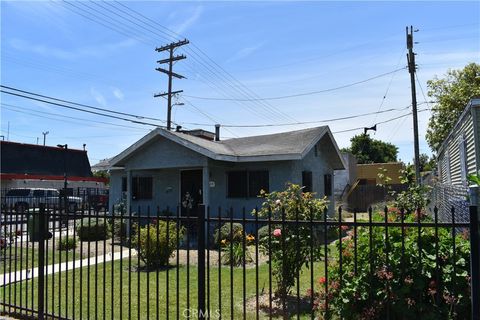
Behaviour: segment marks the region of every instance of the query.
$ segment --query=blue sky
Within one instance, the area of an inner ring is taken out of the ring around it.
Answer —
[[[411,100],[408,70],[393,71],[406,66],[405,27],[412,25],[420,31],[414,34],[418,65],[417,100],[422,103],[427,92],[426,81],[436,75],[441,77],[449,69],[458,69],[470,62],[480,62],[480,2],[157,2],[74,2],[52,1],[37,2],[1,1],[1,84],[16,88],[93,106],[166,120],[166,100],[152,96],[167,89],[167,77],[155,70],[157,60],[165,58],[165,54],[155,52],[155,47],[186,37],[192,43],[176,51],[188,58],[177,63],[173,70],[188,78],[174,81],[174,89],[185,91],[177,100],[186,104],[174,107],[173,120],[187,128],[202,128],[213,131],[216,122],[226,125],[279,124],[317,121],[393,109],[397,110],[342,121],[250,128],[222,127],[223,138],[278,132],[328,124],[333,132],[368,126],[407,114]],[[42,132],[48,131],[47,145],[66,144],[79,150],[85,142],[92,164],[117,154],[148,132],[152,127],[129,123],[3,94],[1,98],[1,134],[13,141],[29,143],[43,142]],[[398,145],[400,159],[411,163],[413,156],[412,120],[410,116],[378,125],[378,131],[371,136]],[[342,89],[282,99],[253,101],[211,100],[197,98],[251,99],[256,98],[273,98],[331,89],[362,81],[383,74],[387,75]],[[424,138],[430,112],[426,110],[419,113],[420,152],[431,153]],[[348,147],[350,138],[363,130],[334,133],[340,147]],[[433,105],[424,103],[418,106],[421,111]]]

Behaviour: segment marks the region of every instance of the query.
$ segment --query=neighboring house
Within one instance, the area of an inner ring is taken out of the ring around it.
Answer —
[[[333,190],[334,170],[344,168],[341,156],[333,136],[328,126],[269,135],[256,136],[218,141],[219,137],[207,132],[197,130],[192,132],[169,131],[159,128],[151,132],[111,160],[110,201],[111,207],[126,195],[127,204],[135,211],[141,210],[144,214],[149,206],[154,214],[158,206],[161,210],[169,207],[172,212],[180,205],[187,206],[202,203],[210,207],[212,215],[216,215],[221,207],[223,215],[232,208],[237,216],[241,214],[243,207],[248,214],[256,207],[260,206],[263,200],[257,197],[261,189],[268,191],[284,190],[287,181],[305,186],[305,190],[317,193],[317,197],[327,196],[331,202],[329,208],[331,215],[334,209]]]
[[[355,183],[357,179],[357,160],[353,154],[349,152],[343,152],[341,153],[345,166],[345,170],[334,170],[334,194],[336,199],[342,199],[343,197]]]
[[[480,168],[480,137],[479,133],[480,117],[480,97],[474,97],[468,104],[453,128],[438,150],[437,155],[439,182],[446,184],[460,186],[468,186],[467,177],[468,174],[476,174]]]
[[[13,188],[51,188],[62,189],[64,186],[64,174],[66,169],[68,189],[101,188],[105,185],[106,179],[93,177],[88,159],[87,152],[83,150],[69,149],[65,150],[63,148],[20,143],[5,141],[0,141],[1,159],[1,173],[0,177],[2,190]]]
[[[390,179],[386,184],[394,185],[401,184],[401,172],[404,168],[404,164],[401,162],[392,162],[390,163],[382,163],[360,164],[357,165],[357,179],[359,185],[375,185],[385,183],[378,176],[379,173],[384,173]]]
[[[395,191],[402,191],[407,187],[401,184],[401,170],[404,169],[404,164],[400,162],[393,162],[390,163],[357,164],[356,177],[356,181],[350,189],[344,199],[349,209],[356,209],[360,211],[366,211],[370,205],[380,202],[384,202],[390,198],[386,188],[378,185],[381,184],[388,184],[388,190]],[[378,177],[379,172],[384,174],[391,179],[388,182],[383,180]]]

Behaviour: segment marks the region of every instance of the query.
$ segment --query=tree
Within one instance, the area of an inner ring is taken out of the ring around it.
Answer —
[[[345,148],[341,150],[344,151],[351,152],[356,158],[359,164],[372,163],[380,163],[393,162],[397,161],[398,148],[393,144],[370,138],[370,136],[366,134],[361,134],[353,137],[350,139],[351,144],[350,148]]]
[[[430,158],[427,154],[423,153],[419,155],[420,169],[421,172],[432,171],[436,166],[436,160],[434,156],[433,156]]]
[[[435,77],[427,82],[428,89],[428,96],[434,99],[435,105],[432,109],[432,115],[429,121],[429,125],[427,130],[426,139],[430,147],[433,151],[437,151],[457,121],[469,101],[473,96],[480,95],[480,65],[475,63],[470,63],[461,70],[448,70],[444,78],[440,79]]]

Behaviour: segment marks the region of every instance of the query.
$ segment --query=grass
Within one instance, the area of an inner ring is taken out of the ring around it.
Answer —
[[[17,271],[34,268],[38,266],[38,247],[28,247],[18,245],[18,246],[7,247],[6,250],[1,250],[0,255],[0,277],[4,273],[14,272]],[[56,263],[63,262],[80,259],[80,253],[76,251],[75,258],[72,250],[66,251],[58,251],[58,244],[56,243],[55,251],[50,247],[46,253],[46,265]],[[3,259],[5,254],[8,259]]]
[[[91,266],[89,271],[87,267],[64,273],[46,276],[46,311],[67,318],[83,319],[95,314],[100,318],[123,319],[165,319],[168,312],[169,318],[175,319],[178,311],[180,318],[184,319],[188,310],[197,310],[197,274],[198,270],[196,266],[179,266],[178,271],[179,278],[176,277],[177,269],[172,266],[168,271],[168,281],[169,295],[167,301],[167,269],[148,272],[136,270],[137,262],[136,257],[132,262],[132,271],[129,271],[128,259]],[[246,288],[245,292],[246,302],[243,295],[243,268],[233,268],[233,285],[230,279],[230,267],[221,267],[221,288],[218,283],[219,267],[210,267],[210,309],[214,318],[216,312],[221,312],[223,318],[243,319],[244,303],[249,302],[250,307],[246,311],[246,318],[255,317],[256,275],[255,268],[245,269],[245,278]],[[38,278],[0,288],[0,301],[12,302],[16,305],[36,308]],[[269,271],[268,264],[264,263],[258,267],[258,282],[259,292],[268,294]],[[310,270],[305,268],[300,275],[299,288],[301,297],[305,297],[310,284]],[[314,263],[314,281],[324,274],[323,262]],[[310,305],[299,318],[310,319]],[[267,314],[260,312],[260,318],[267,318]],[[219,291],[221,296],[221,305],[219,305]],[[178,301],[176,292],[179,288]],[[296,294],[296,286],[292,291]],[[233,300],[233,310],[230,308]],[[193,313],[191,318],[196,318]]]

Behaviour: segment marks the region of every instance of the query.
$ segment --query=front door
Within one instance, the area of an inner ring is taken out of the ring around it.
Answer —
[[[187,170],[181,171],[181,195],[180,204],[182,209],[181,211],[183,216],[188,214],[192,216],[197,216],[197,209],[199,204],[203,203],[203,173],[201,169],[199,170]]]
[[[197,246],[197,224],[196,217],[198,217],[198,205],[203,203],[203,177],[202,170],[185,170],[181,172],[181,196],[180,203],[182,216],[187,216],[191,218],[181,223],[186,229],[186,237],[184,245],[192,248]]]

